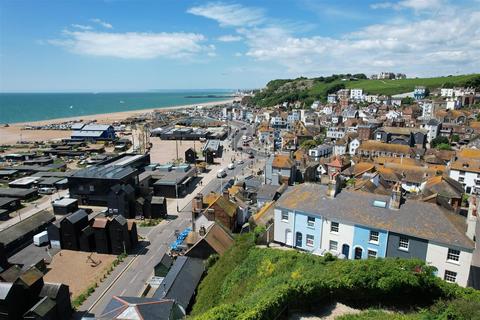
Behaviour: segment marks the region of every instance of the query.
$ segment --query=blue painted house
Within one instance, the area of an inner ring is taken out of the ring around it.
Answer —
[[[476,244],[462,230],[466,225],[465,217],[445,210],[435,204],[412,200],[402,201],[402,191],[399,185],[395,187],[390,196],[346,190],[342,190],[337,194],[334,187],[305,183],[292,187],[278,199],[274,211],[274,241],[289,246],[316,254],[323,255],[328,252],[340,258],[351,259],[383,258],[394,257],[423,259],[428,264],[436,267],[438,276],[450,282],[454,282],[465,287],[468,282],[473,251]]]

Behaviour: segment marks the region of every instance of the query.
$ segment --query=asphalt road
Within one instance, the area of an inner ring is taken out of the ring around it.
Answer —
[[[146,237],[149,243],[146,243],[137,256],[126,258],[127,266],[120,265],[121,270],[115,272],[111,275],[110,284],[106,289],[97,289],[91,297],[82,305],[81,310],[89,314],[100,315],[113,296],[140,296],[148,280],[152,277],[154,268],[159,263],[161,258],[167,251],[169,246],[175,239],[175,230],[183,230],[191,225],[191,201],[180,210],[177,216],[165,223],[160,224],[150,230]],[[222,179],[214,179],[200,189],[203,195],[213,191],[220,193],[223,185],[229,180],[240,174],[245,173],[249,170],[248,167],[253,161],[249,159],[245,159],[243,164],[238,165],[232,170],[226,170],[227,176]],[[80,314],[77,314],[77,318],[80,318]],[[232,142],[227,140],[226,144]]]

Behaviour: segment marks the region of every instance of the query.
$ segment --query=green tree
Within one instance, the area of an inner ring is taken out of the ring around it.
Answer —
[[[412,105],[415,101],[415,99],[411,97],[406,97],[402,99],[401,102],[402,105]]]
[[[300,146],[301,146],[301,148],[308,150],[313,148],[317,146],[317,144],[315,140],[306,140],[302,142]]]
[[[448,138],[441,136],[439,136],[431,141],[431,147],[434,148],[438,145],[441,144],[449,144],[449,142]]]
[[[335,84],[329,87],[326,91],[327,94],[335,93],[340,90],[343,89],[345,89],[345,84],[343,83],[337,83],[339,84]]]
[[[451,150],[451,148],[450,144],[446,143],[441,143],[437,145],[436,148],[436,149],[441,150]]]
[[[460,138],[459,135],[455,134],[453,136],[452,134],[451,141],[454,142],[459,142]]]

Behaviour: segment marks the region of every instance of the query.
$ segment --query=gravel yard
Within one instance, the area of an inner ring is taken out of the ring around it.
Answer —
[[[62,250],[54,256],[51,263],[48,267],[49,270],[44,277],[44,282],[63,283],[69,286],[72,295],[72,299],[74,298],[84,291],[95,282],[99,282],[110,268],[116,257],[115,255],[102,254],[86,252],[66,250]],[[94,262],[88,258],[90,255]],[[96,265],[99,261],[100,263]]]

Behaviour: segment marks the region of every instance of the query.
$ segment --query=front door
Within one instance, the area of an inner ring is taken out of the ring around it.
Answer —
[[[296,232],[296,247],[302,247],[302,233],[298,232]]]
[[[293,245],[293,235],[291,230],[289,229],[287,229],[286,232],[286,245],[291,246]]]
[[[349,257],[349,245],[347,244],[343,244],[342,249],[342,253],[345,257],[347,260]]]
[[[362,255],[363,251],[362,248],[357,247],[356,249],[355,247],[354,258],[355,259],[362,259]]]

